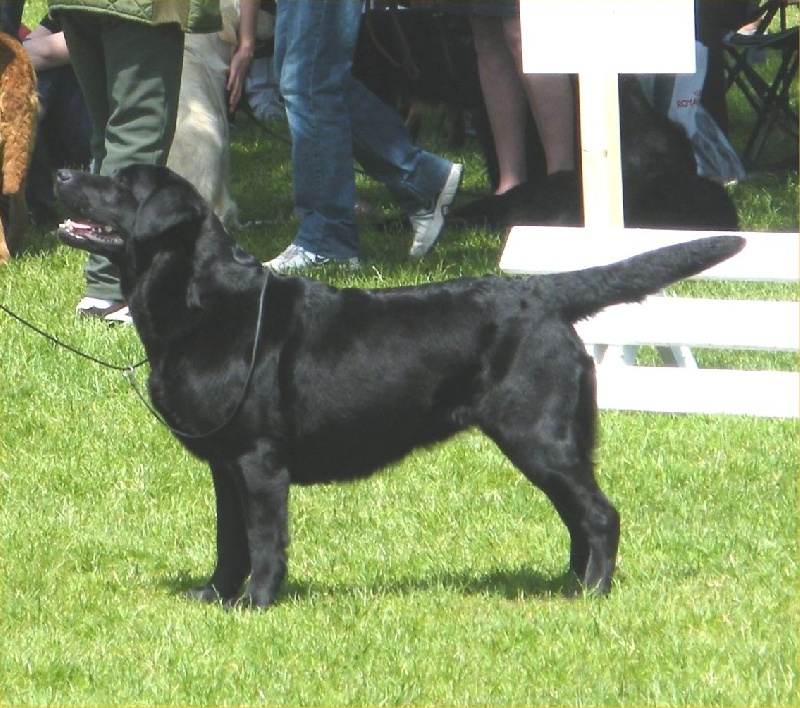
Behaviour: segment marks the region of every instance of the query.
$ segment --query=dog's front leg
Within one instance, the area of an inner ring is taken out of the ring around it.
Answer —
[[[272,462],[272,455],[256,451],[241,461],[240,493],[244,510],[247,536],[250,554],[251,574],[241,601],[245,605],[256,608],[264,608],[273,603],[286,574],[288,537],[288,497],[290,478],[286,468],[276,469]]]
[[[216,500],[216,521],[217,561],[215,569],[207,584],[189,591],[190,597],[207,602],[223,601],[229,603],[236,599],[250,571],[250,558],[244,511],[236,479],[239,474],[238,466],[216,462],[211,464]]]

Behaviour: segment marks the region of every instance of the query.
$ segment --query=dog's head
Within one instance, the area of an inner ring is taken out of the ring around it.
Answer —
[[[197,237],[201,224],[208,216],[209,210],[205,202],[190,184],[166,167],[138,164],[120,169],[110,176],[102,176],[66,169],[58,171],[55,192],[74,217],[59,225],[58,236],[66,244],[107,258],[121,267],[129,267],[137,260],[133,257],[138,249],[157,250]]]
[[[57,176],[56,195],[75,216],[60,225],[57,236],[66,244],[107,258],[120,268],[122,293],[136,321],[136,311],[143,309],[142,301],[152,297],[160,301],[160,308],[179,318],[186,307],[198,308],[226,295],[260,288],[263,281],[263,268],[257,260],[242,250],[225,230],[208,205],[190,183],[166,167],[139,164],[123,168],[106,177],[73,170],[60,170]]]

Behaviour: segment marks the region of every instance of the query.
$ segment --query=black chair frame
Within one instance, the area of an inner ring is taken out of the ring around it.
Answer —
[[[798,112],[791,106],[792,84],[798,73],[798,26],[788,27],[786,11],[788,5],[799,3],[782,0],[768,0],[759,6],[757,29],[753,35],[731,33],[724,38],[723,47],[726,57],[726,92],[736,85],[756,114],[756,119],[751,129],[741,154],[743,161],[749,169],[758,165],[768,139],[776,127],[783,131],[797,143],[798,137]],[[767,77],[760,73],[757,65],[752,64],[750,52],[754,51],[780,52],[780,62],[773,76]],[[780,20],[780,30],[768,31],[776,15]],[[793,161],[796,166],[796,154]]]

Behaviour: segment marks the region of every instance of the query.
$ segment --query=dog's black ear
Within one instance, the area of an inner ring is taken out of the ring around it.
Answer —
[[[152,192],[140,206],[137,213],[133,233],[134,238],[142,241],[151,239],[179,228],[188,229],[190,233],[195,232],[206,216],[207,208],[199,194],[187,183],[177,181],[162,186]]]

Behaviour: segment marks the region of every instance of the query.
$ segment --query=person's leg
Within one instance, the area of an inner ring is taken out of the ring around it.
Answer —
[[[177,116],[183,57],[184,35],[176,24],[152,25],[134,22],[111,22],[104,28],[102,39],[109,72],[108,92],[112,105],[105,131],[106,153],[99,174],[109,175],[118,168],[135,163],[166,165],[174,134]]]
[[[96,174],[105,160],[105,131],[110,111],[106,84],[107,68],[102,39],[103,20],[101,16],[82,12],[66,12],[59,15],[69,50],[71,62],[85,100],[92,124],[91,149],[92,169]],[[103,301],[121,300],[119,289],[119,272],[106,260],[90,254],[84,267],[87,284],[85,293],[86,297]],[[97,303],[98,312],[103,309],[103,304]]]
[[[504,20],[504,28],[507,45],[515,58],[518,74],[522,78],[534,118],[545,152],[548,173],[575,169],[576,155],[575,157],[574,93],[569,76],[562,74],[523,74],[522,69],[522,44],[519,17]]]
[[[464,167],[419,148],[413,142],[398,112],[379,99],[351,75],[347,83],[347,103],[353,127],[353,143],[355,156],[368,175],[384,184],[390,191],[394,199],[409,218],[413,231],[413,239],[409,254],[414,257],[422,257],[430,250],[441,232],[447,212],[460,186]]]
[[[443,210],[452,200],[461,178],[461,167],[414,146],[400,116],[350,75],[361,18],[361,0],[286,0],[278,3],[275,58],[293,140],[292,158],[295,207],[302,221],[294,244],[325,258],[345,259],[356,257],[360,246],[355,218],[355,188],[353,154],[370,176],[384,183],[404,210],[410,214],[415,231],[415,248],[420,237],[425,242],[416,250],[429,249],[441,229]],[[281,267],[276,258],[269,266]]]
[[[71,67],[60,67],[63,71],[59,80],[58,105],[51,107],[51,118],[56,127],[65,165],[87,169],[91,161],[91,154],[90,149],[92,130],[92,126],[84,98]]]
[[[253,115],[258,119],[263,121],[268,120],[283,119],[285,116],[274,67],[274,60],[272,56],[258,56],[253,59],[244,83],[244,91],[248,105]]]
[[[37,76],[39,107],[37,138],[31,160],[26,186],[26,192],[29,211],[36,224],[50,226],[56,222],[57,214],[54,195],[52,174],[55,169],[66,166],[86,169],[90,162],[91,124],[83,97],[71,66],[61,66],[39,72]]]
[[[517,185],[527,181],[525,129],[528,107],[527,95],[517,72],[516,63],[506,44],[502,17],[470,15],[477,57],[480,82],[498,160],[499,180],[495,193],[500,194]]]
[[[82,12],[64,12],[57,16],[62,26],[69,51],[72,66],[83,96],[92,126],[91,144],[90,148],[94,171],[98,171],[105,158],[105,130],[110,110],[106,85],[107,68],[101,36],[102,20],[101,16]]]
[[[62,67],[41,71],[37,75],[37,91],[39,102],[36,138],[31,158],[26,181],[26,198],[28,209],[34,223],[38,225],[51,225],[56,219],[55,198],[53,193],[51,155],[55,152],[52,137],[56,133],[53,129],[54,120],[53,109],[58,107],[58,83]]]
[[[368,175],[385,185],[403,211],[408,214],[431,208],[449,175],[453,164],[448,160],[423,150],[414,144],[399,113],[382,101],[351,75],[347,80],[347,106],[351,119],[353,134],[353,148],[356,159]]]
[[[361,10],[360,0],[279,0],[276,18],[275,61],[292,138],[292,163],[294,200],[300,223],[294,244],[325,258],[344,259],[358,256],[360,245],[355,216],[355,181],[350,116],[345,100],[344,83],[350,71]]]
[[[381,100],[350,74],[349,69],[345,81],[345,100],[351,123],[354,156],[369,176],[385,185],[403,211],[408,215],[413,231],[413,239],[409,254],[414,257],[422,257],[432,247],[441,232],[446,214],[459,188],[463,172],[463,166],[423,150],[414,144],[404,122],[397,111]],[[353,17],[352,34],[348,43],[350,65],[353,58],[361,14]]]
[[[25,1],[21,0],[2,0],[0,3],[0,21],[2,25],[2,32],[17,38],[21,24]]]
[[[112,20],[82,12],[65,12],[60,15],[75,72],[82,89],[93,125],[92,154],[95,172],[106,175],[127,164],[138,163],[165,164],[174,133],[180,84],[183,49],[183,34],[176,25],[153,26],[142,23]],[[86,264],[87,296],[105,300],[121,300],[118,270],[102,257],[90,256]]]

